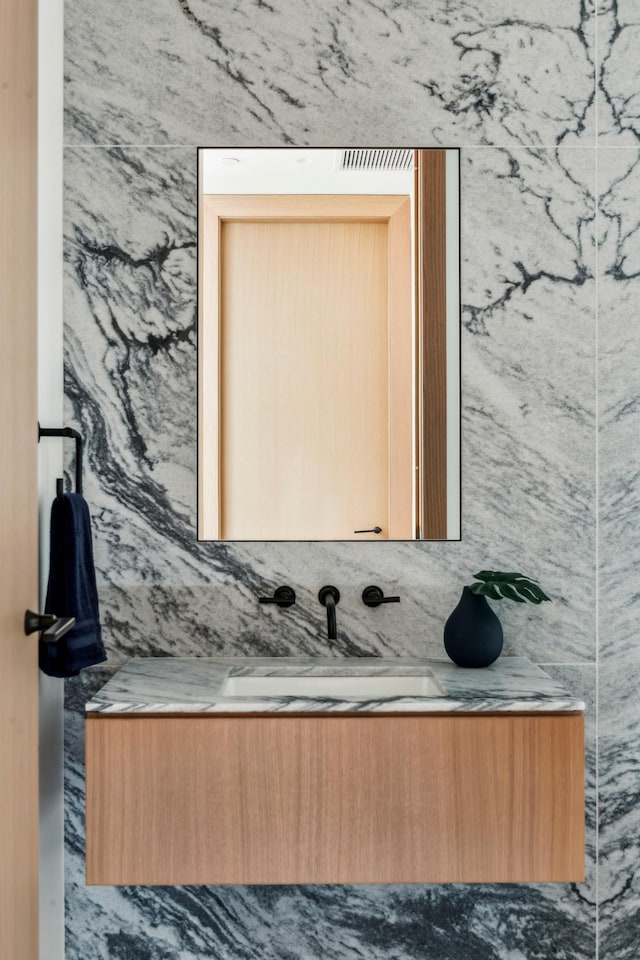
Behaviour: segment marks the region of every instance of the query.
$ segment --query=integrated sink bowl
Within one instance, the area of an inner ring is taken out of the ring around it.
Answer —
[[[291,697],[295,698],[353,700],[375,700],[402,697],[435,697],[444,695],[444,691],[432,676],[422,674],[397,676],[367,675],[337,676],[319,675],[253,675],[231,676],[226,679],[222,691],[223,697],[241,697],[245,698],[266,697]]]

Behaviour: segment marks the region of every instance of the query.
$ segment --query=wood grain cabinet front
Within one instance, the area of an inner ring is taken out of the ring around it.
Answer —
[[[584,877],[584,761],[582,715],[454,715],[277,716],[91,716],[87,718],[86,767],[87,884],[304,884],[581,881]]]

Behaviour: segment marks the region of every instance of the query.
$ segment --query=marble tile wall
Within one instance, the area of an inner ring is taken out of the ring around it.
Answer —
[[[319,0],[137,0],[66,0],[65,294],[67,419],[87,436],[85,491],[93,512],[95,547],[109,663],[67,683],[66,746],[67,844],[67,960],[238,960],[242,958],[444,960],[633,960],[640,929],[640,885],[636,881],[640,720],[634,687],[638,661],[633,625],[639,595],[633,582],[639,463],[634,447],[639,336],[634,329],[634,284],[640,273],[640,86],[632,50],[640,19],[630,2],[419,0]],[[479,566],[516,567],[538,576],[555,601],[541,609],[501,608],[507,651],[542,663],[588,701],[588,877],[579,885],[467,887],[86,888],[83,877],[82,705],[86,696],[131,655],[440,655],[442,625],[466,580]],[[195,538],[195,147],[199,144],[358,144],[449,145],[462,147],[462,233],[463,531],[460,543],[250,543],[198,544]],[[329,646],[315,592],[329,577],[340,582],[339,639]],[[295,583],[300,603],[286,612],[257,607],[256,595],[283,582]],[[403,603],[371,612],[358,603],[360,590],[370,581],[402,594]]]
[[[638,361],[638,336],[634,334],[638,316],[638,280],[640,276],[640,153],[636,148],[623,146],[598,150],[598,175],[600,186],[599,320],[600,362],[599,415],[600,498],[599,503],[600,536],[599,785],[600,868],[599,872],[601,957],[628,960],[637,957],[640,928],[640,858],[638,801],[640,797],[640,712],[637,685],[640,663],[636,619],[640,607],[637,574],[640,557],[637,528],[640,505],[640,452],[637,445],[640,380]]]

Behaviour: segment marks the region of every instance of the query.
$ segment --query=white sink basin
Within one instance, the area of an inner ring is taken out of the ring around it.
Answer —
[[[432,676],[425,675],[409,676],[333,676],[303,675],[267,676],[246,675],[227,677],[221,694],[226,697],[243,697],[247,698],[264,697],[323,698],[345,700],[374,700],[398,697],[440,697],[445,693]]]

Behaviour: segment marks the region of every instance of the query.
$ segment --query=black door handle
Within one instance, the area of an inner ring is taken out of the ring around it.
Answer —
[[[382,532],[382,528],[378,526],[370,529],[355,530],[353,534],[367,533],[372,532],[375,534],[379,534]]]
[[[53,614],[41,614],[28,610],[25,613],[24,624],[25,635],[29,635],[35,632],[41,631],[41,637],[42,641],[50,643],[56,642],[74,626],[76,621],[76,617],[59,617]]]

